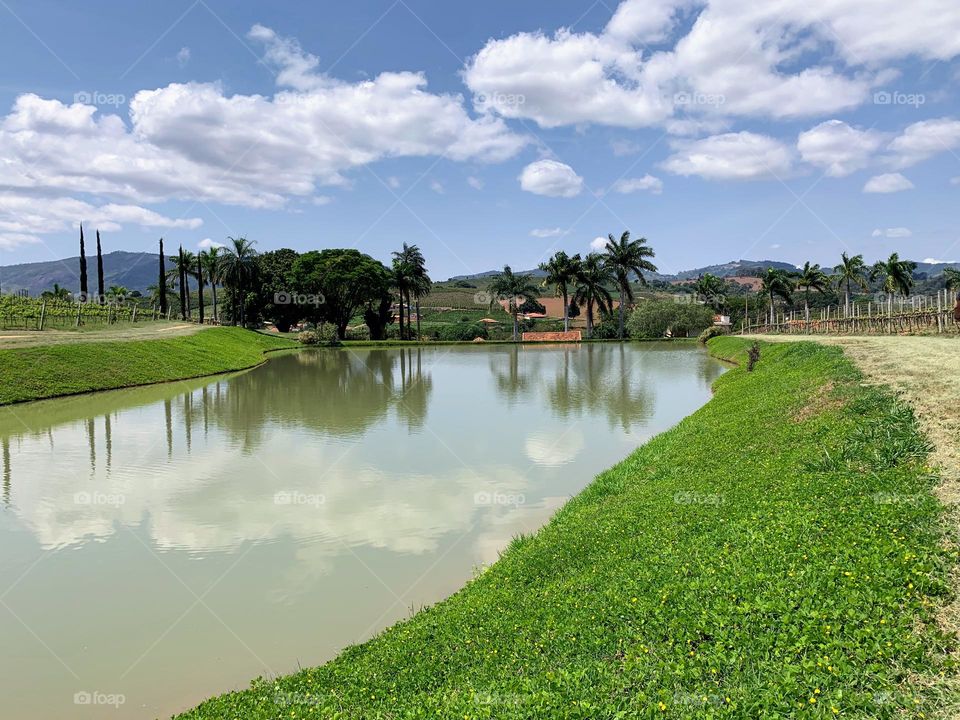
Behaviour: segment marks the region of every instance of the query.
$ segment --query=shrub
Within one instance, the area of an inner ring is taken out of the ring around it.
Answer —
[[[361,325],[353,328],[348,328],[345,339],[353,341],[364,341],[372,339],[369,327],[365,325]]]
[[[761,354],[760,348],[758,343],[755,341],[748,351],[748,360],[747,369],[749,372],[753,372],[756,365],[760,358]]]
[[[317,345],[319,342],[319,337],[316,331],[310,330],[305,330],[298,333],[297,340],[304,345]]]
[[[438,340],[451,341],[471,341],[478,337],[488,339],[487,328],[479,324],[467,324],[459,323],[442,326],[436,331],[435,336]]]
[[[325,323],[318,326],[316,331],[320,344],[332,346],[336,346],[340,344],[340,340],[337,334],[336,328],[331,323]]]
[[[706,344],[712,338],[727,334],[727,332],[725,328],[721,326],[711,326],[704,330],[700,335],[697,341],[702,344]]]

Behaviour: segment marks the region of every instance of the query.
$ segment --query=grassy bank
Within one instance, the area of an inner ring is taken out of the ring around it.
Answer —
[[[209,700],[182,718],[443,718],[824,717],[887,718],[948,716],[944,677],[955,672],[945,653],[952,645],[937,628],[936,613],[949,591],[945,576],[957,555],[941,547],[941,508],[930,492],[935,480],[925,466],[928,450],[910,411],[884,391],[862,385],[858,371],[836,349],[807,344],[766,345],[755,373],[736,368],[717,381],[715,398],[701,410],[601,475],[533,537],[517,538],[500,559],[457,594],[323,666],[275,680],[256,680],[250,689]],[[711,342],[715,354],[742,362],[746,344],[733,337]],[[313,632],[323,633],[324,618],[318,616]]]
[[[149,340],[115,340],[0,349],[0,405],[100,390],[120,388],[195,377],[248,368],[261,362],[266,351],[297,346],[289,341],[237,328],[221,327],[204,329],[191,335]]]

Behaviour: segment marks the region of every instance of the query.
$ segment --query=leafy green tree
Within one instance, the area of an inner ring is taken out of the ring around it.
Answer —
[[[898,253],[892,253],[886,261],[879,261],[875,263],[870,272],[870,280],[880,280],[885,291],[892,296],[898,294],[909,296],[913,286],[913,272],[917,266],[915,262],[900,259]]]
[[[529,298],[536,298],[540,296],[540,288],[533,282],[531,274],[514,274],[510,266],[506,265],[501,273],[494,277],[489,286],[488,290],[491,295],[491,307],[498,305],[501,299],[506,300],[508,304],[508,312],[513,318],[513,341],[517,342],[519,330],[518,320],[519,306]]]
[[[229,243],[224,249],[220,260],[218,276],[225,287],[231,291],[232,301],[232,321],[235,326],[239,320],[241,325],[246,325],[246,296],[256,269],[255,260],[257,253],[254,247],[255,242],[242,237],[228,237]]]
[[[852,286],[856,285],[865,291],[868,287],[867,277],[868,271],[862,255],[850,257],[845,251],[841,257],[841,263],[834,267],[834,271],[838,288],[845,288],[845,304],[846,312],[849,316]]]
[[[632,273],[641,285],[647,285],[643,272],[656,272],[657,267],[647,259],[655,257],[655,252],[647,243],[645,238],[631,240],[629,231],[624,231],[618,240],[610,233],[605,247],[607,258],[607,262],[613,271],[619,291],[619,338],[623,340],[625,332],[625,303],[635,300],[629,279]]]
[[[383,264],[369,256],[353,249],[329,249],[321,251],[313,251],[301,254],[293,264],[291,274],[296,292],[317,297],[315,317],[333,323],[340,339],[345,337],[347,325],[360,308],[369,307],[371,303],[381,303],[384,296],[388,294],[391,286],[391,273]]]
[[[570,258],[564,251],[558,251],[545,263],[540,264],[538,268],[546,273],[542,286],[554,285],[557,296],[562,298],[563,310],[564,331],[569,331],[569,304],[568,299],[571,286],[575,283],[582,261],[579,253]]]
[[[292,273],[294,265],[300,254],[291,249],[283,248],[278,250],[261,253],[255,257],[255,269],[257,301],[256,313],[275,324],[279,332],[288,332],[290,327],[305,317],[306,308],[300,304],[297,293],[293,292],[294,283]],[[309,303],[310,298],[303,298]]]
[[[686,337],[692,334],[697,334],[714,323],[714,310],[707,305],[650,300],[639,303],[629,316],[627,323],[630,336],[635,339],[653,339],[665,337],[669,331],[675,337]]]
[[[576,277],[573,295],[574,302],[585,306],[586,314],[587,337],[593,337],[594,325],[594,309],[597,308],[602,313],[612,313],[612,296],[607,286],[614,282],[614,274],[602,255],[595,253],[590,253],[582,262]]]
[[[774,315],[775,298],[779,297],[788,303],[792,301],[792,294],[795,288],[792,275],[788,271],[778,268],[769,267],[761,277],[762,281],[762,293],[768,296],[770,304],[770,325],[774,324],[775,320]]]
[[[955,290],[960,289],[960,270],[953,268],[945,268],[944,274],[947,290]]]
[[[815,290],[820,293],[823,294],[829,285],[830,281],[828,277],[819,264],[811,264],[808,260],[801,270],[797,278],[797,286],[804,289],[805,319],[809,320],[810,315],[809,310],[810,294],[811,290]]]

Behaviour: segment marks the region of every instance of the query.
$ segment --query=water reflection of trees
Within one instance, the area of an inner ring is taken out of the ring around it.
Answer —
[[[358,436],[384,418],[392,407],[409,428],[421,427],[425,422],[432,385],[430,374],[424,370],[421,348],[395,350],[372,349],[368,351],[332,350],[309,351],[278,357],[257,370],[215,385],[199,404],[206,417],[211,417],[230,432],[244,448],[251,449],[262,443],[264,429],[268,423],[306,428],[336,436]],[[192,402],[184,408],[186,426],[191,427],[190,416],[198,410]]]
[[[618,425],[628,432],[632,424],[651,418],[655,397],[654,388],[638,379],[637,352],[627,352],[623,345],[611,346],[587,345],[564,350],[553,377],[545,379],[545,393],[553,413],[562,418],[581,417],[585,415],[605,417],[611,426]]]

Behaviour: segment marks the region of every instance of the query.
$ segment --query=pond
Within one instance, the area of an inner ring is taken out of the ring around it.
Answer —
[[[280,355],[255,370],[233,375],[13,406],[0,411],[3,474],[0,516],[0,682],[4,716],[26,720],[55,718],[165,718],[216,693],[246,686],[256,676],[271,677],[323,662],[414,611],[453,593],[521,533],[532,533],[597,474],[704,404],[723,367],[694,346],[586,344],[579,346],[510,346],[316,350]]]

